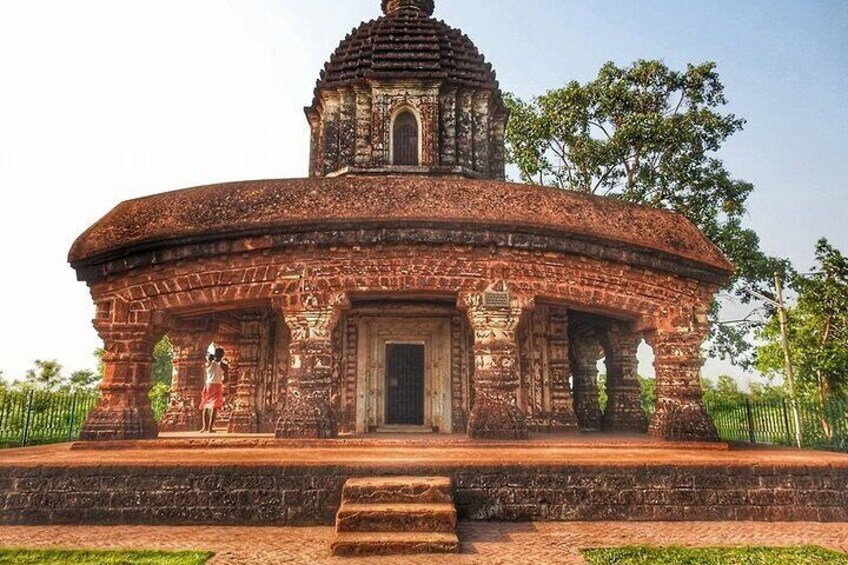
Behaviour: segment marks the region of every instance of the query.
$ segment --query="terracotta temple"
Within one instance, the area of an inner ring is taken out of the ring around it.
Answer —
[[[505,181],[504,135],[508,116],[494,71],[467,36],[433,17],[434,0],[382,0],[383,17],[362,24],[343,40],[322,71],[306,114],[311,132],[310,178],[237,182],[165,193],[122,203],[77,239],[68,258],[96,304],[94,324],[106,347],[101,401],[84,426],[83,440],[155,438],[160,431],[198,430],[204,358],[211,342],[224,347],[230,362],[225,420],[231,433],[274,433],[281,438],[331,438],[338,435],[406,431],[516,439],[535,433],[580,430],[645,431],[662,439],[715,440],[716,431],[702,404],[699,377],[710,302],[734,268],[697,228],[681,216],[613,200]],[[157,426],[148,398],[153,346],[166,334],[175,346],[175,374],[169,409]],[[656,412],[648,423],[640,407],[636,352],[643,339],[654,349],[657,384]],[[603,412],[598,405],[598,360],[606,362],[608,404]]]

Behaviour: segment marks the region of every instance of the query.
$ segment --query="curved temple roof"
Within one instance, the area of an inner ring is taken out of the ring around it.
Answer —
[[[384,16],[362,24],[351,32],[339,45],[325,66],[316,85],[316,94],[319,89],[350,85],[367,79],[405,79],[424,80],[429,79],[444,80],[456,86],[497,89],[496,75],[491,66],[467,36],[443,22],[432,18],[432,0],[389,0],[383,2]]]
[[[246,181],[187,189],[123,202],[79,237],[70,251],[69,260],[75,267],[91,265],[146,249],[178,245],[184,242],[234,238],[244,234],[287,232],[306,228],[329,231],[343,227],[377,227],[393,225],[425,227],[449,226],[466,230],[493,229],[504,231],[548,234],[621,245],[688,261],[726,278],[733,272],[733,266],[697,228],[682,216],[602,197],[589,196],[547,187],[446,177],[364,176],[335,178]]]

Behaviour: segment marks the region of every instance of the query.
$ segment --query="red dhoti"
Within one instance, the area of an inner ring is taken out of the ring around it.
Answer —
[[[222,408],[224,404],[223,391],[223,384],[207,384],[202,391],[200,406],[200,410],[213,409],[218,410]]]

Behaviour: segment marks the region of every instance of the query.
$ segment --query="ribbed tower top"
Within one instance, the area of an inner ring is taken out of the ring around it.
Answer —
[[[385,15],[390,15],[403,10],[417,10],[423,12],[428,16],[432,16],[434,11],[435,5],[434,0],[382,0],[382,9]]]

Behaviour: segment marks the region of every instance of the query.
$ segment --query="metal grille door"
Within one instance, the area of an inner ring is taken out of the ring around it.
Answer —
[[[413,344],[388,344],[386,352],[386,388],[387,392],[386,413],[386,423],[390,425],[424,425],[424,346]]]
[[[394,165],[403,166],[415,166],[419,165],[418,158],[418,126],[416,118],[411,112],[405,111],[396,118],[394,126],[393,136],[394,140],[393,149]]]

